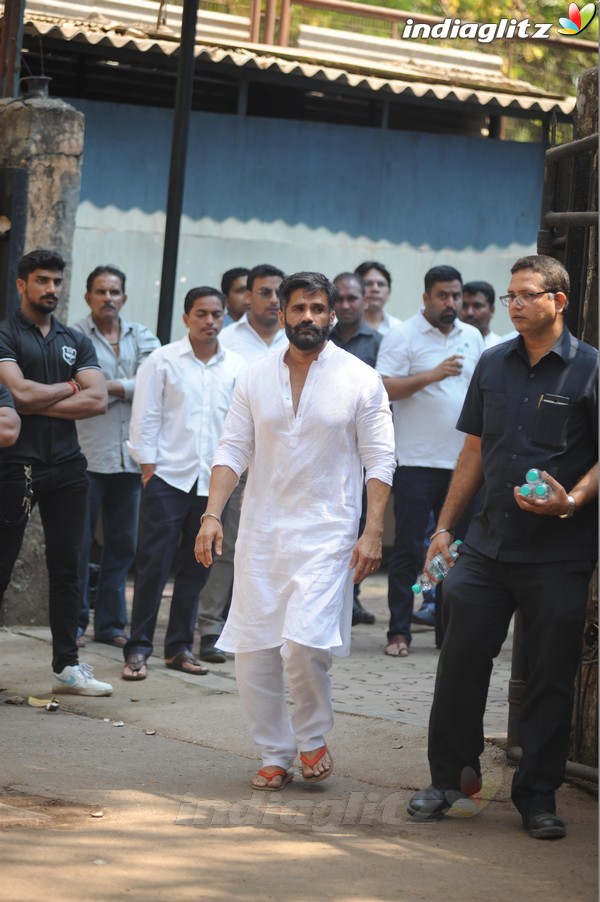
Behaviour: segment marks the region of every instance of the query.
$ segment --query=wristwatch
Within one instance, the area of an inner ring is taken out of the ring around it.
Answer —
[[[562,519],[567,519],[572,517],[574,513],[575,509],[575,500],[571,495],[567,495],[567,498],[569,506],[567,512],[558,516]]]

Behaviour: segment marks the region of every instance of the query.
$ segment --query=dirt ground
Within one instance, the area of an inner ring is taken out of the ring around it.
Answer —
[[[257,766],[256,754],[244,727],[230,661],[200,679],[166,670],[159,658],[152,658],[149,679],[135,687],[120,680],[121,656],[117,650],[90,642],[85,655],[99,677],[114,682],[114,696],[97,700],[62,696],[59,712],[4,702],[11,694],[48,696],[49,633],[40,629],[0,630],[0,898],[9,902],[142,899],[154,902],[177,900],[329,900],[354,902],[449,899],[464,902],[501,899],[591,902],[597,898],[597,800],[592,789],[565,783],[558,796],[559,811],[568,823],[568,838],[557,842],[534,841],[524,832],[509,797],[511,775],[499,737],[486,743],[484,762],[485,786],[475,810],[457,810],[438,824],[415,824],[405,812],[411,792],[428,782],[426,755],[427,706],[437,657],[429,631],[416,635],[408,669],[381,654],[383,626],[357,628],[353,655],[333,670],[336,725],[328,738],[336,763],[331,779],[311,787],[298,777],[281,793],[252,792],[248,782]],[[372,598],[368,606],[382,616],[384,603]]]

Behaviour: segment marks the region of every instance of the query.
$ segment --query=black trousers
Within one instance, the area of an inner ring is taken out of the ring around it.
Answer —
[[[515,563],[491,560],[465,546],[457,562],[443,582],[444,610],[449,620],[439,661],[429,729],[429,758],[433,785],[441,789],[460,789],[465,767],[481,775],[479,758],[484,746],[483,720],[493,662],[506,638],[512,614],[518,608],[522,615],[527,664],[527,683],[520,703],[519,728],[523,757],[513,781],[512,800],[521,814],[555,810],[554,793],[563,781],[568,748],[574,692],[574,681],[581,652],[588,586],[595,561],[553,561],[542,563]]]
[[[32,463],[32,505],[38,504],[45,538],[45,555],[49,578],[49,618],[53,647],[52,668],[57,673],[78,661],[76,641],[80,591],[80,557],[88,488],[85,459],[81,458],[63,464],[53,465]],[[20,550],[28,518],[22,504],[25,485],[24,468],[22,464],[10,464],[0,470],[0,606]]]
[[[175,488],[154,474],[142,492],[136,561],[136,575],[131,620],[130,638],[124,649],[124,657],[138,653],[150,656],[153,650],[153,639],[163,591],[173,570],[174,583],[164,647],[165,657],[170,658],[183,651],[191,651],[198,612],[199,596],[210,571],[195,560],[194,551],[195,539],[200,527],[200,517],[206,510],[207,496],[197,496],[195,486],[188,492]]]

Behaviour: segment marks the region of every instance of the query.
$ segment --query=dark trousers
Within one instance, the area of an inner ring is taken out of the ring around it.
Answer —
[[[413,610],[413,597],[412,586],[421,571],[424,559],[424,541],[432,510],[436,520],[445,498],[452,474],[451,470],[426,467],[398,466],[394,475],[393,490],[395,518],[395,535],[394,548],[390,558],[388,574],[388,602],[390,613],[388,640],[399,634],[411,643],[411,618]]]
[[[163,590],[173,569],[174,585],[164,649],[165,657],[170,658],[182,651],[192,649],[200,593],[210,571],[196,562],[194,554],[195,539],[200,526],[200,518],[206,509],[207,497],[196,495],[196,485],[187,493],[171,486],[157,476],[153,476],[142,491],[136,561],[136,575],[129,641],[123,650],[126,659],[130,654],[139,653],[149,656],[153,650],[153,638]]]
[[[527,664],[527,681],[519,709],[519,732],[523,755],[513,781],[512,800],[521,814],[555,810],[554,792],[563,781],[569,740],[575,677],[580,656],[589,582],[594,566],[594,561],[556,561],[535,564],[491,560],[466,547],[443,583],[444,607],[449,619],[440,656],[429,730],[429,757],[433,785],[441,789],[460,789],[461,774],[466,767],[480,774],[479,758],[484,746],[483,720],[492,667],[506,637],[512,615],[518,607],[522,615]]]
[[[45,541],[45,555],[49,578],[49,618],[53,647],[52,667],[56,674],[65,668],[78,662],[76,639],[80,592],[80,551],[83,532],[88,486],[84,458],[66,463],[56,465],[32,464],[32,503],[39,506]],[[0,605],[10,580],[15,563],[20,551],[27,521],[22,504],[25,482],[23,464],[11,464],[0,471]]]
[[[125,633],[127,618],[125,593],[127,578],[135,557],[141,481],[138,473],[121,473],[105,474],[88,472],[89,488],[86,522],[82,546],[81,589],[81,603],[79,617],[79,633],[83,634],[89,623],[90,600],[89,595],[89,555],[99,516],[101,513],[103,530],[103,549],[101,565],[95,600],[94,635],[97,640],[108,640]]]

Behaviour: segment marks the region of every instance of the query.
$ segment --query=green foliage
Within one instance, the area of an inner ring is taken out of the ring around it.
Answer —
[[[510,78],[523,81],[553,93],[569,96],[575,94],[579,73],[597,64],[597,54],[524,40],[498,40],[488,44],[481,44],[473,40],[428,41],[438,46],[501,55],[504,61],[504,72]],[[361,0],[364,6],[372,5],[438,16],[443,18],[450,17],[472,22],[499,22],[501,18],[523,20],[528,18],[532,23],[550,23],[558,27],[559,17],[567,17],[570,0],[539,0],[533,7],[521,0],[406,0]],[[364,16],[359,16],[302,6],[300,0],[292,6],[291,42],[292,46],[300,23],[385,37],[394,37],[392,23]],[[200,0],[200,7],[241,15],[249,15],[250,0]],[[598,15],[577,40],[598,43]],[[551,37],[560,37],[553,26]],[[400,22],[396,28],[401,35],[403,26]],[[577,0],[580,7],[590,0]]]

